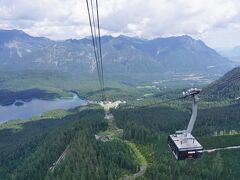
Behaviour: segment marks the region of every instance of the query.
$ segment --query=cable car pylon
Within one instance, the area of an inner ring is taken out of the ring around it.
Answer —
[[[191,133],[193,129],[197,116],[197,103],[199,100],[198,95],[201,91],[201,89],[193,88],[192,88],[187,91],[183,93],[184,98],[191,97],[192,99],[192,113],[187,129],[179,131],[177,131],[173,134],[168,136],[168,144],[177,160],[194,159],[196,159],[202,156],[203,152],[203,148],[202,146]]]

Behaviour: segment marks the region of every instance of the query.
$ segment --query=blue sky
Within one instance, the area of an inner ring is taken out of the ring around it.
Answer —
[[[240,45],[240,0],[146,0],[99,0],[99,7],[101,22],[101,30],[102,34],[110,34],[114,36],[121,34],[149,39],[157,37],[163,37],[187,34],[195,38],[200,39],[207,43],[211,47],[219,49],[229,48]],[[81,38],[90,35],[85,0],[0,0],[0,29],[20,29],[32,35],[39,36],[45,36],[54,39]]]

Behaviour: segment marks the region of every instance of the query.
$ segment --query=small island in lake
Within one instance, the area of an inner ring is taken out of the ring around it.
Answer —
[[[17,102],[16,101],[14,105],[17,106],[23,106],[24,104],[24,102],[18,101]]]

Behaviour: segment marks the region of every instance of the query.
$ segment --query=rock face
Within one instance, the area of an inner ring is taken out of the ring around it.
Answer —
[[[95,139],[103,142],[107,142],[112,140],[113,138],[109,135],[101,136],[95,135]]]
[[[186,73],[198,73],[213,74],[225,72],[231,68],[232,64],[228,59],[221,56],[214,50],[205,45],[202,41],[193,39],[189,36],[183,36],[164,38],[158,38],[151,40],[140,39],[123,36],[114,37],[108,36],[102,36],[103,61],[104,71],[106,73]],[[72,72],[91,73],[95,71],[96,67],[93,54],[93,49],[91,39],[86,38],[78,40],[55,41],[42,37],[33,37],[21,31],[15,30],[0,30],[0,70],[36,69],[56,69],[64,71]]]

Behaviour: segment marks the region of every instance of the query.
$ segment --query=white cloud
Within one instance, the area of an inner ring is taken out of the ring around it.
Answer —
[[[99,5],[100,19],[103,34],[123,34],[148,38],[173,35],[188,34],[198,38],[202,38],[209,44],[215,47],[224,46],[225,38],[219,35],[227,35],[229,41],[226,43],[226,47],[237,45],[237,39],[240,45],[240,33],[238,33],[238,29],[233,27],[240,27],[240,0],[150,0],[146,1],[142,0],[100,0]],[[0,0],[0,28],[17,28],[22,29],[33,35],[46,36],[54,39],[79,38],[90,35],[86,5],[84,0],[20,0]],[[222,39],[221,44],[219,38]]]

